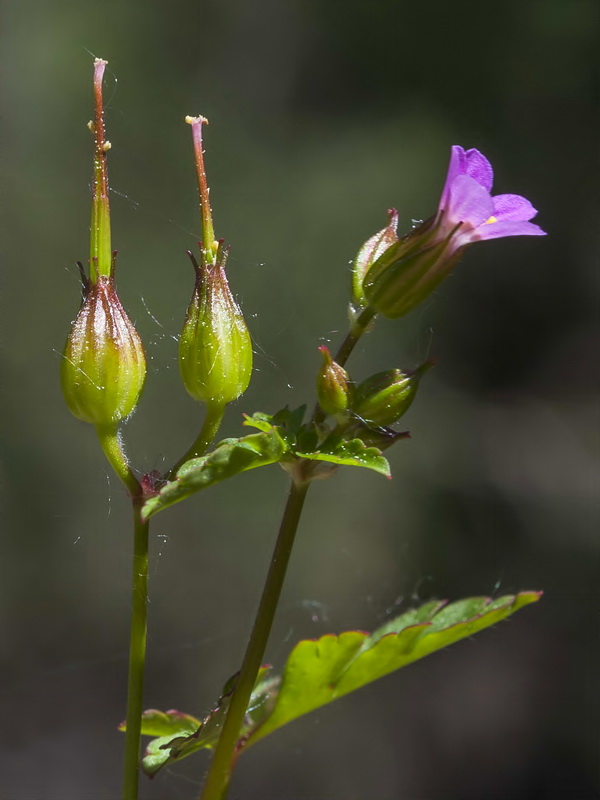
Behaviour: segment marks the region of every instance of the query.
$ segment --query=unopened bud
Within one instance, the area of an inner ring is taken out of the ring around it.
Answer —
[[[97,426],[116,424],[129,416],[136,406],[145,381],[146,365],[143,347],[139,336],[124,310],[116,293],[112,276],[99,276],[95,283],[87,282],[84,287],[84,302],[74,322],[66,344],[61,365],[61,383],[66,402],[70,410],[77,418]]]
[[[357,387],[352,408],[357,417],[370,426],[384,427],[392,424],[406,413],[413,401],[417,391],[421,377],[435,362],[428,360],[414,371],[406,372],[399,369],[393,369],[375,374],[363,382]]]
[[[323,363],[317,377],[317,394],[319,404],[325,413],[332,416],[343,416],[347,411],[350,404],[352,392],[352,385],[348,374],[345,369],[335,362],[326,346],[321,346],[319,349],[323,356]]]
[[[226,404],[238,398],[246,389],[250,381],[252,369],[252,342],[241,311],[234,299],[229,287],[225,271],[226,251],[220,243],[215,265],[205,264],[203,257],[199,266],[193,255],[189,253],[196,272],[196,283],[180,339],[179,350],[179,361],[182,378],[187,391],[195,400],[209,403]]]

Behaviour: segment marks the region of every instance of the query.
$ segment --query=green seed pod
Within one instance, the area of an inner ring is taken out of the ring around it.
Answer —
[[[357,387],[352,407],[352,411],[362,420],[369,425],[373,426],[384,427],[394,423],[408,410],[413,401],[417,391],[421,377],[435,362],[429,360],[412,372],[405,372],[399,369],[393,369],[375,374],[363,382]]]
[[[319,404],[325,413],[334,417],[345,416],[351,401],[352,385],[348,374],[345,369],[335,362],[326,346],[322,346],[318,348],[323,356],[323,363],[317,377],[317,394]]]
[[[117,424],[130,415],[136,406],[144,384],[146,372],[146,362],[140,337],[124,310],[116,293],[112,276],[100,275],[95,283],[85,280],[84,285],[84,302],[72,326],[65,348],[61,365],[61,383],[66,402],[70,410],[77,418],[97,426]]]
[[[202,257],[200,267],[192,254],[188,252],[196,272],[196,282],[179,343],[179,361],[182,378],[187,392],[197,401],[210,403],[225,404],[237,399],[248,387],[252,370],[252,342],[241,311],[231,294],[225,271],[226,252],[220,243],[215,264],[205,264]]]
[[[82,305],[69,333],[61,364],[61,383],[66,402],[70,410],[77,418],[97,426],[113,426],[129,416],[136,406],[145,381],[146,367],[144,352],[140,338],[119,300],[114,285],[114,255],[111,249],[110,214],[106,157],[111,145],[105,138],[102,84],[106,61],[95,58],[94,66],[95,120],[88,125],[95,138],[93,191],[90,248],[89,278],[84,275],[82,263],[78,264],[81,273],[84,297]]]

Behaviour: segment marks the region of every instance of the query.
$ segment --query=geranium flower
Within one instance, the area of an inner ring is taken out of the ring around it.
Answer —
[[[545,235],[545,231],[529,221],[538,213],[528,200],[518,195],[508,194],[492,196],[493,170],[488,160],[476,149],[465,150],[459,146],[453,146],[447,175],[437,212],[433,217],[390,245],[370,266],[362,282],[363,297],[372,308],[388,317],[395,318],[406,314],[427,297],[453,268],[466,246],[476,241],[519,235]],[[355,299],[361,300],[360,294],[355,290]]]
[[[538,213],[527,199],[519,195],[507,194],[492,196],[493,172],[490,162],[476,149],[465,150],[459,146],[453,146],[447,175],[438,210],[440,229],[436,238],[450,232],[459,225],[450,242],[452,251],[475,241],[519,235],[546,235],[542,229],[529,221]]]

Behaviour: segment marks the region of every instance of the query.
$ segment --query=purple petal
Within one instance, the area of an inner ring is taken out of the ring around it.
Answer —
[[[494,216],[500,221],[508,220],[519,221],[527,221],[534,217],[538,212],[527,199],[518,195],[505,194],[492,197],[494,208]]]
[[[475,180],[482,186],[490,192],[493,184],[493,170],[490,162],[475,148],[466,151],[466,168],[464,172]]]
[[[467,223],[474,228],[487,221],[494,214],[494,207],[489,192],[473,178],[467,175],[459,175],[452,183],[449,193],[449,202],[446,208],[446,220],[453,225],[459,222]]]
[[[506,220],[482,225],[475,230],[471,232],[471,241],[499,238],[508,236],[529,235],[547,235],[539,226],[527,221],[522,221]]]
[[[446,180],[439,204],[440,209],[447,207],[449,200],[450,187],[458,175],[465,173],[466,167],[466,157],[464,149],[460,146],[451,146],[451,153]]]

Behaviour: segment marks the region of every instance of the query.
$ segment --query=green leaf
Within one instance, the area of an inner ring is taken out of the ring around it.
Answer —
[[[303,428],[303,421],[306,411],[306,403],[292,410],[286,407],[277,412],[272,418],[272,424],[285,428],[290,434],[295,435]]]
[[[276,427],[267,431],[253,434],[237,439],[225,439],[208,455],[189,461],[182,465],[177,474],[175,480],[165,484],[157,495],[146,500],[141,513],[145,519],[197,492],[247,470],[279,462],[288,450]]]
[[[326,441],[323,446],[327,449],[313,452],[296,452],[295,455],[301,458],[332,463],[338,465],[355,466],[364,467],[375,471],[389,478],[391,475],[389,463],[382,455],[380,450],[374,447],[368,447],[359,439],[353,439],[349,441],[339,441],[328,447]]]
[[[275,427],[271,421],[273,416],[260,412],[256,412],[251,416],[244,414],[244,421],[242,425],[256,428],[264,432],[269,432]]]
[[[142,713],[142,722],[141,731],[142,735],[147,735],[157,737],[162,737],[166,736],[170,737],[186,732],[191,733],[195,731],[201,723],[197,718],[174,709],[164,712],[154,709],[148,709]],[[126,731],[126,723],[122,722],[117,728],[121,731]]]
[[[433,601],[411,610],[385,623],[371,634],[360,631],[349,631],[338,635],[328,634],[316,640],[305,640],[298,643],[289,656],[281,679],[269,676],[270,667],[261,667],[240,736],[244,739],[244,749],[291,721],[373,681],[490,626],[511,615],[521,608],[540,599],[541,592],[523,592],[494,599],[483,597],[468,598],[448,605],[445,601]],[[212,748],[215,744],[228,707],[236,678],[228,682],[215,709],[191,732],[190,727],[192,717],[175,712],[164,712],[169,721],[164,721],[160,712],[151,710],[142,732],[162,732],[166,725],[174,725],[170,734],[150,741],[143,762],[143,770],[151,776],[164,766],[204,748]],[[178,729],[176,714],[181,721]]]
[[[142,762],[142,767],[145,774],[152,777],[165,766],[190,755],[201,749],[211,749],[216,743],[227,712],[238,675],[228,681],[216,706],[201,722],[187,715],[180,715],[185,718],[178,727],[174,717],[173,728],[168,735],[160,735],[148,744]],[[278,683],[278,679],[266,677],[271,667],[263,666],[259,672],[246,717],[243,734],[259,725],[272,708],[271,691]],[[152,710],[143,714],[161,715],[163,713]],[[181,712],[164,712],[166,717]],[[142,733],[149,732],[147,727],[143,724]],[[192,719],[196,723],[189,726]]]
[[[291,411],[287,406],[273,415],[266,414],[262,412],[256,412],[251,416],[244,414],[245,420],[243,424],[251,427],[255,427],[263,431],[268,431],[275,427],[283,428],[285,432],[295,436],[303,427],[302,423],[306,412],[306,405],[303,405]]]
[[[443,607],[443,603],[430,603],[387,623],[370,635],[359,631],[351,631],[337,635],[326,635],[317,640],[306,640],[298,643],[288,658],[273,711],[264,722],[255,729],[246,740],[246,747],[294,719],[459,640],[467,637],[506,618],[527,604],[537,601],[541,595],[536,592],[524,592],[517,595],[510,595],[493,600],[486,598],[471,598]]]

